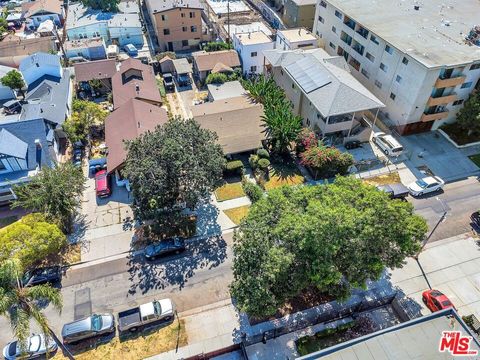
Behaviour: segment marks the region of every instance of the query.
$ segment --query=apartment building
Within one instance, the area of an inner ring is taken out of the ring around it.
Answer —
[[[292,50],[300,48],[314,48],[318,47],[318,41],[316,37],[309,31],[303,28],[298,28],[296,29],[292,29],[278,30],[276,35],[276,39],[275,48],[282,50]]]
[[[331,54],[343,56],[352,70],[352,74],[386,105],[381,117],[401,134],[411,134],[435,129],[445,123],[455,121],[457,112],[473,90],[479,88],[480,68],[480,47],[467,38],[478,35],[473,26],[478,23],[478,14],[480,14],[480,3],[475,0],[451,0],[446,4],[430,1],[418,3],[404,2],[397,0],[383,0],[374,4],[374,8],[370,0],[318,0],[313,32],[323,41],[326,51]]]
[[[154,26],[160,49],[160,51],[175,51],[192,49],[197,47],[202,40],[202,18],[201,18],[203,7],[200,0],[146,0],[146,5],[151,19]]]
[[[311,31],[313,27],[315,13],[316,7],[316,0],[285,0],[283,7],[282,19],[285,25],[289,28],[303,27]]]
[[[254,31],[256,32],[240,33],[233,34],[233,46],[240,56],[242,64],[243,73],[247,75],[250,74],[262,74],[263,72],[264,59],[265,59],[263,52],[266,50],[273,50],[275,44],[271,38],[262,31]]]

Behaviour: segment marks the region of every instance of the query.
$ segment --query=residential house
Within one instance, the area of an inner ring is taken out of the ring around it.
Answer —
[[[239,81],[231,81],[221,84],[207,84],[208,94],[208,98],[210,102],[241,96],[242,96],[248,93],[243,87]]]
[[[15,67],[18,67],[21,61],[28,56],[39,52],[43,53],[47,53],[53,50],[57,50],[55,43],[55,39],[52,37],[36,37],[26,38],[10,34],[0,41],[0,65]]]
[[[243,20],[241,24],[229,23],[223,25],[223,29],[227,35],[229,32],[231,40],[235,34],[247,33],[251,33],[261,31],[267,36],[272,37],[273,35],[272,29],[268,26],[266,22],[262,21],[255,21],[247,23],[243,23]]]
[[[102,60],[92,61],[74,64],[75,80],[79,89],[87,91],[91,90],[89,82],[93,80],[98,80],[102,86],[97,91],[102,94],[112,91],[112,77],[117,72],[115,59]]]
[[[316,8],[316,0],[285,0],[283,8],[283,14],[282,18],[287,28],[293,28],[302,27],[307,29],[311,31],[313,28],[315,14]]]
[[[3,85],[0,82],[0,106],[4,102],[15,98],[17,96],[16,95],[15,91],[8,87]],[[0,79],[4,77],[7,73],[15,69],[11,67],[0,65]]]
[[[152,66],[143,64],[140,60],[129,58],[121,63],[118,71],[112,78],[113,104],[115,109],[117,109],[132,98],[139,99],[155,105],[161,105],[161,98]]]
[[[200,82],[204,82],[206,78],[210,73],[223,72],[231,72],[235,70],[235,68],[241,68],[241,63],[237,51],[233,50],[224,50],[220,51],[210,52],[201,51],[193,53],[193,70],[196,77]]]
[[[213,91],[209,96],[217,100],[193,106],[191,110],[193,118],[199,123],[201,127],[214,131],[218,136],[218,141],[226,155],[231,155],[251,151],[262,147],[262,141],[265,140],[265,130],[262,119],[263,113],[263,106],[251,100],[246,93],[245,88],[236,86],[232,87],[229,82],[222,85],[215,86],[221,90],[217,90],[212,87],[208,89]],[[217,93],[222,93],[223,86],[230,97],[219,97]]]
[[[362,141],[368,141],[371,135],[372,123],[378,111],[385,105],[351,75],[349,68],[343,57],[329,55],[322,49],[303,50],[298,49],[293,51],[270,50],[265,52],[268,72],[272,75],[275,81],[285,92],[285,96],[291,101],[294,113],[302,117],[304,125],[311,128],[325,136],[327,135],[338,141],[356,139]]]
[[[23,76],[25,83],[29,87],[38,80],[47,76],[55,78],[61,78],[63,70],[61,65],[59,56],[51,54],[41,53],[36,53],[23,60],[20,64],[19,69]]]
[[[160,51],[176,51],[188,49],[197,48],[202,39],[202,11],[203,7],[200,0],[146,0],[145,3],[157,37]]]
[[[22,5],[22,16],[26,21],[26,27],[31,29],[36,30],[43,21],[49,20],[53,21],[56,26],[61,26],[63,23],[65,17],[63,5],[63,1],[59,0],[35,0],[37,1],[23,2]]]
[[[127,154],[124,141],[132,140],[144,133],[148,131],[152,131],[159,125],[165,124],[168,120],[167,112],[163,108],[135,98],[131,98],[110,114],[108,116],[105,121],[105,141],[107,148],[107,171],[114,175],[118,186],[125,186],[129,189],[128,180],[123,177],[122,170]]]
[[[477,24],[480,11],[480,3],[475,0],[451,0],[444,8],[435,2],[406,3],[401,5],[395,0],[386,0],[376,3],[373,11],[369,0],[353,0],[346,2],[338,0],[322,0],[317,3],[314,31],[324,41],[326,51],[331,54],[344,56],[356,78],[387,105],[382,114],[382,119],[388,126],[392,126],[401,134],[410,134],[436,129],[443,124],[454,122],[457,114],[464,102],[474,90],[480,88],[480,43],[477,39],[480,34]]]
[[[88,39],[101,37],[106,45],[115,44],[122,47],[128,44],[132,44],[138,48],[142,48],[144,43],[144,39],[141,22],[139,16],[140,10],[136,1],[121,1],[118,6],[119,10],[115,13],[91,9],[86,7],[81,3],[74,3],[69,5],[66,28],[67,34],[69,40]]]
[[[99,37],[99,38],[82,39],[65,41],[64,46],[66,57],[70,59],[75,58],[81,58],[91,60],[105,59],[107,57],[106,50],[106,46],[103,38]]]
[[[257,32],[241,33],[237,33],[233,35],[233,46],[240,56],[244,75],[253,74],[263,74],[264,57],[263,52],[266,50],[270,50],[274,49],[274,41],[262,31],[255,31]]]
[[[299,28],[295,29],[278,30],[276,36],[276,41],[275,48],[281,50],[292,50],[300,48],[306,49],[318,47],[318,41],[316,37],[309,31],[303,28]]]

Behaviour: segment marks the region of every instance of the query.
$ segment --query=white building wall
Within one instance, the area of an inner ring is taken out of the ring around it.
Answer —
[[[234,35],[233,40],[234,49],[238,52],[241,59],[243,72],[246,74],[254,73],[258,74],[262,74],[263,72],[265,57],[262,51],[274,49],[274,42],[258,44],[247,45],[243,45],[239,42],[238,38]],[[252,56],[252,53],[256,53],[256,56]],[[256,67],[254,71],[252,71],[252,67]]]
[[[61,19],[59,15],[57,14],[47,14],[43,15],[34,15],[27,19],[27,26],[30,27],[38,28],[39,25],[43,22],[47,20],[51,20],[58,26],[62,25],[61,24]]]
[[[279,32],[277,32],[275,45],[275,49],[284,50],[292,50],[300,48],[309,47],[318,47],[317,44],[317,40],[305,40],[293,42],[291,42],[287,39]]]

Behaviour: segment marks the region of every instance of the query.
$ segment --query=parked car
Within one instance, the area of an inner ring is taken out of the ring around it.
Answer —
[[[73,154],[72,159],[74,165],[77,166],[81,166],[82,162],[82,149],[77,148],[73,150]]]
[[[173,75],[170,73],[167,73],[163,74],[163,80],[165,88],[168,91],[173,91],[174,89],[174,84]]]
[[[412,196],[421,196],[424,194],[439,191],[442,189],[445,183],[440,177],[436,176],[430,176],[419,179],[412,183],[408,187],[409,191]]]
[[[64,344],[69,344],[102,335],[109,334],[115,331],[115,325],[114,316],[111,314],[93,314],[89,316],[64,325],[62,329],[62,336]]]
[[[124,47],[125,52],[130,56],[136,56],[138,55],[138,51],[136,47],[132,44],[126,44]]]
[[[174,303],[169,299],[164,299],[160,300],[156,300],[118,313],[118,329],[120,333],[127,331],[134,332],[138,330],[139,328],[157,321],[163,320],[164,321],[171,321],[174,317]]]
[[[382,150],[384,151],[386,155],[399,156],[403,151],[403,146],[391,135],[386,134],[382,132],[377,132],[373,134],[372,141]]]
[[[56,283],[61,281],[62,275],[62,271],[60,266],[53,266],[49,267],[37,268],[26,272],[22,278],[22,283],[24,287],[34,286],[37,285],[49,283],[51,284]]]
[[[96,195],[99,197],[107,197],[111,195],[111,179],[110,175],[108,175],[106,170],[99,170],[95,175],[95,183]]]
[[[395,184],[378,185],[377,188],[378,190],[386,192],[390,197],[392,199],[404,199],[408,196],[409,192],[409,190],[407,187],[400,183],[393,183]]]
[[[48,345],[46,344],[45,337],[41,334],[34,334],[27,339],[27,344],[26,351],[22,354],[19,342],[15,341],[9,343],[4,347],[3,352],[3,356],[6,360],[25,359],[31,359],[39,357],[46,354],[47,352],[52,353],[57,350],[57,345],[53,339],[49,339]]]
[[[358,140],[350,140],[352,141],[347,141],[344,145],[345,148],[351,150],[349,149],[353,149],[358,148],[362,146],[360,141]]]
[[[449,308],[452,308],[456,309],[452,302],[448,298],[448,297],[441,292],[437,290],[427,290],[422,293],[422,300],[429,309],[434,312]]]
[[[181,238],[176,237],[174,238],[166,239],[156,243],[146,246],[144,253],[147,260],[151,260],[174,253],[177,254],[185,250],[185,241]]]

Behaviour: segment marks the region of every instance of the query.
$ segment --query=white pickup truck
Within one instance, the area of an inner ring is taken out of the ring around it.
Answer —
[[[138,330],[138,328],[160,320],[171,321],[174,317],[174,303],[169,299],[164,299],[160,300],[156,300],[118,313],[118,329],[120,333],[127,331],[134,332]]]

